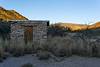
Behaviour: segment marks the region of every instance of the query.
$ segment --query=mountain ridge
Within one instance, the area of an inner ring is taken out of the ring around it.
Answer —
[[[81,24],[69,23],[58,23],[51,25],[53,26],[61,28],[70,29],[72,31],[87,30],[88,29],[95,29],[100,28],[100,22],[96,22],[96,23],[91,25]]]
[[[0,20],[8,21],[11,20],[28,20],[28,19],[19,13],[14,10],[8,10],[0,6]]]

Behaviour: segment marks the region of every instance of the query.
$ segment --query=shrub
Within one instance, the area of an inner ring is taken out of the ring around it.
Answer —
[[[73,40],[69,37],[52,37],[54,38],[50,38],[48,41],[48,45],[47,43],[48,47],[47,45],[49,51],[53,53],[54,55],[59,56],[71,56],[72,54],[72,48]]]
[[[41,49],[41,44],[38,42],[34,42],[32,46],[35,54],[36,52],[37,54],[37,51]]]
[[[95,41],[90,43],[91,46],[91,50],[92,56],[96,57],[100,57],[100,39],[98,39]]]
[[[24,46],[23,46],[19,44],[17,45],[18,44],[14,45],[10,45],[9,49],[9,53],[13,56],[17,57],[25,55],[24,54]]]
[[[39,60],[46,60],[50,58],[50,53],[48,51],[40,50],[37,52],[37,56]]]
[[[23,46],[26,48],[24,50],[25,54],[30,54],[34,53],[34,45],[31,43],[29,43]]]
[[[25,63],[27,64],[24,64],[20,67],[32,67],[34,66],[30,63]]]
[[[2,62],[4,57],[4,51],[2,47],[0,47],[0,62]]]

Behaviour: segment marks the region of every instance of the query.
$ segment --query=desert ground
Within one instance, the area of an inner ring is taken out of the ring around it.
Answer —
[[[33,67],[100,67],[100,58],[90,57],[82,57],[74,55],[70,57],[64,58],[64,60],[57,62],[59,61],[56,61],[53,59],[52,58],[48,60],[38,60],[36,56],[28,55],[20,57],[14,58],[16,57],[11,57],[7,59],[2,63],[0,63],[0,67],[20,67],[24,64],[29,63],[33,64]]]

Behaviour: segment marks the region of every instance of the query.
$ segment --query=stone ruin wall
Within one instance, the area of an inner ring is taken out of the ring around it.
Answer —
[[[35,22],[33,21],[29,22],[31,21],[26,22],[22,21],[24,22],[19,22],[21,21],[14,23],[11,24],[11,35],[10,33],[11,42],[14,44],[18,44],[18,43],[22,44],[26,42],[24,42],[24,36],[25,38],[24,34],[24,30],[25,30],[24,26],[32,26],[33,28],[33,42],[32,43],[38,42],[38,43],[42,44],[46,42],[47,38],[47,22],[46,21],[42,22],[37,22],[39,21]]]

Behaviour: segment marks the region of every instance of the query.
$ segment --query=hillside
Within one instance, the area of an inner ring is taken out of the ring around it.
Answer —
[[[0,20],[6,20],[4,21],[15,20],[28,20],[28,19],[20,14],[14,10],[7,10],[1,7],[0,8]]]
[[[55,26],[62,28],[70,29],[72,31],[82,30],[91,29],[95,29],[100,28],[100,22],[96,22],[95,24],[90,25],[80,24],[68,23],[59,23],[52,25]]]

